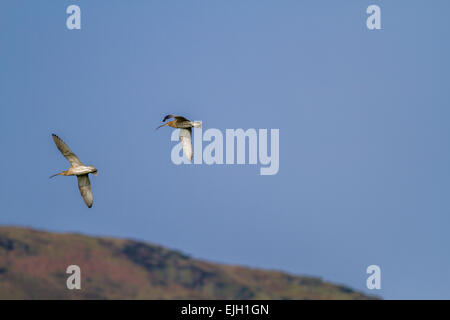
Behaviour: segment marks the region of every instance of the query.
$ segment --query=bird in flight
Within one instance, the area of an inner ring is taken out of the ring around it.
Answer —
[[[163,122],[172,118],[175,119],[157,127],[156,129],[165,126],[169,126],[175,128],[179,128],[180,132],[179,137],[182,144],[183,150],[184,153],[189,160],[192,161],[193,154],[192,141],[191,143],[192,137],[192,127],[197,128],[201,128],[202,123],[197,121],[191,121],[181,116],[173,115],[168,115],[164,117]]]
[[[69,176],[77,176],[78,182],[78,186],[82,197],[88,208],[91,208],[93,203],[93,198],[90,181],[88,175],[90,173],[97,175],[97,169],[93,166],[85,166],[75,154],[71,150],[65,142],[56,135],[52,133],[52,138],[58,149],[69,162],[71,166],[69,170],[58,173],[49,177],[51,178],[58,175]]]

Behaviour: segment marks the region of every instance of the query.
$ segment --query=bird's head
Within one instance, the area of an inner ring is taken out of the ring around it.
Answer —
[[[90,166],[88,167],[92,170],[91,171],[90,173],[94,174],[96,177],[98,173],[98,171],[94,166]]]

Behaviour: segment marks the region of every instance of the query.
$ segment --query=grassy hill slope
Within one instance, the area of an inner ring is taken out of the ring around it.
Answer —
[[[99,238],[75,234],[60,234],[15,227],[0,227],[0,299],[364,299],[371,298],[346,287],[331,284],[316,278],[290,275],[286,273],[219,264],[193,259],[186,255],[157,245],[123,239],[109,238]],[[69,275],[65,273],[67,267],[74,264],[81,268],[81,290],[67,290],[66,280]]]

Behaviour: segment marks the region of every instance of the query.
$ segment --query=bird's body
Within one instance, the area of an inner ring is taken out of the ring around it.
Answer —
[[[192,128],[201,128],[202,125],[201,122],[195,121],[191,121],[181,116],[173,115],[168,115],[164,117],[163,122],[169,119],[174,118],[174,120],[168,122],[156,128],[157,129],[164,126],[169,126],[175,128],[180,128],[180,134],[179,136],[182,143],[183,150],[187,158],[192,161],[193,154],[192,141],[191,143],[192,137]]]
[[[168,122],[158,127],[159,128],[165,126],[169,126],[175,128],[183,128],[185,129],[194,127],[199,128],[201,128],[201,122],[191,121],[181,116],[173,115],[168,115],[164,117],[163,122],[169,119],[173,118],[174,120]]]
[[[78,167],[73,167],[69,168],[69,170],[65,171],[60,172],[62,173],[55,174],[57,175],[72,176],[85,175],[83,174],[95,173],[96,171],[96,169],[91,166],[76,166]]]
[[[58,149],[69,162],[72,166],[67,170],[61,172],[51,176],[50,178],[58,175],[69,176],[77,176],[79,189],[83,199],[87,206],[91,209],[93,202],[93,197],[91,189],[90,181],[88,175],[91,173],[97,176],[97,169],[93,166],[87,166],[83,164],[80,160],[70,149],[67,144],[56,135],[52,133],[52,137]]]

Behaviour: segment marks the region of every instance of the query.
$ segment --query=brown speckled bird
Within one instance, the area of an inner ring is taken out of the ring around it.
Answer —
[[[56,135],[52,134],[53,140],[59,150],[63,155],[69,162],[71,166],[68,171],[63,171],[54,175],[49,178],[59,175],[70,176],[77,176],[78,182],[78,186],[82,197],[88,208],[91,208],[93,203],[93,198],[90,181],[88,175],[90,173],[97,175],[97,169],[93,166],[85,166],[80,160],[70,149],[67,144]]]
[[[189,160],[192,161],[193,154],[192,141],[191,143],[192,137],[192,127],[197,128],[201,128],[203,123],[196,121],[191,121],[181,116],[173,115],[168,115],[164,117],[163,122],[169,119],[173,118],[175,119],[155,128],[157,129],[164,126],[169,126],[175,128],[179,128],[180,132],[179,137],[182,144],[183,150],[184,153]]]

